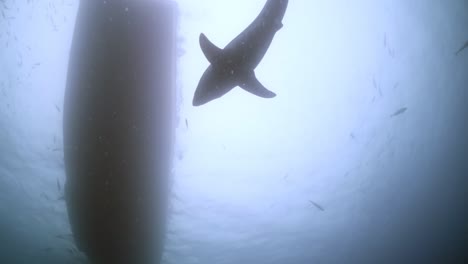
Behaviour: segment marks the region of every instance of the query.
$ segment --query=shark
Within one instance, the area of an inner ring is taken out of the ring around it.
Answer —
[[[261,61],[269,48],[275,35],[283,26],[282,21],[288,4],[288,0],[267,0],[263,8],[260,13],[250,25],[222,49],[213,44],[202,32],[199,37],[199,43],[202,51],[210,64],[202,75],[194,94],[192,106],[200,106],[223,96],[234,88],[238,86],[246,91],[263,98],[272,98],[277,95],[263,86],[257,79],[254,71]]]

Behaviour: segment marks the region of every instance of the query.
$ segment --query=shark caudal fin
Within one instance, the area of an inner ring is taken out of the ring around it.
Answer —
[[[200,46],[202,50],[202,51],[209,62],[212,64],[215,59],[222,51],[222,49],[221,49],[215,45],[202,33],[201,32],[199,39]]]
[[[263,98],[272,98],[276,96],[277,95],[273,92],[267,89],[260,83],[256,77],[254,72],[253,71],[248,74],[242,77],[240,80],[239,86],[243,89],[253,94]]]

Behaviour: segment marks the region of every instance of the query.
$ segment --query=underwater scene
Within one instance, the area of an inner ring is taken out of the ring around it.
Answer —
[[[461,264],[468,262],[468,1],[414,0],[329,0],[133,0],[0,0],[0,263],[50,263],[277,264]]]

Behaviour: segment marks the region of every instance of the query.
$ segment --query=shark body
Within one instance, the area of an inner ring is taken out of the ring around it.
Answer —
[[[200,46],[207,59],[211,64],[205,71],[200,80],[194,95],[192,105],[199,106],[222,96],[237,86],[255,95],[265,98],[271,98],[276,96],[276,94],[268,90],[257,80],[254,70],[263,58],[269,47],[277,31],[282,28],[282,21],[288,4],[288,0],[267,0],[267,1],[261,12],[253,22],[241,33],[235,38],[223,49],[216,46],[201,32],[199,39]]]

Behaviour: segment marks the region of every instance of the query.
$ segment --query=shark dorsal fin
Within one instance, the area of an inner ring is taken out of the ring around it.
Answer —
[[[215,45],[202,33],[201,33],[199,38],[200,46],[205,56],[210,63],[214,63],[213,62],[218,55],[222,52],[222,49],[221,49]]]

